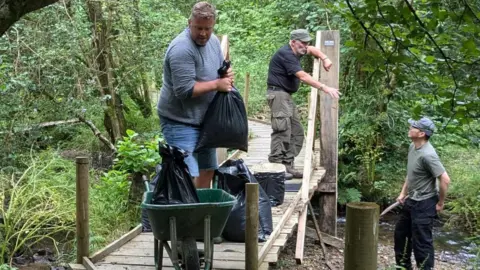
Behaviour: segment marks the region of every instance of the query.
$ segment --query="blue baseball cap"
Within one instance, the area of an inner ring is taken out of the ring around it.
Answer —
[[[408,122],[411,126],[420,130],[425,133],[429,137],[433,135],[435,128],[434,122],[429,119],[430,118],[422,117],[421,119],[416,121],[412,119],[409,119]]]

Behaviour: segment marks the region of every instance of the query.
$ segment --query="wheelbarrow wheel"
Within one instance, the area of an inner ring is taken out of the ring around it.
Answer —
[[[182,250],[183,254],[182,258],[183,260],[183,264],[186,270],[196,270],[200,269],[200,263],[199,256],[197,248],[196,240],[193,238],[184,238],[182,242]]]

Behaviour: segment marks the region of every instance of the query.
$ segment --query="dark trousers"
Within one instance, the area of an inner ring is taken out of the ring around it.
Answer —
[[[272,127],[270,152],[269,157],[269,161],[273,163],[280,163],[293,164],[294,159],[300,152],[302,148],[304,139],[304,131],[300,121],[296,106],[290,94],[284,91],[279,90],[273,91],[268,89],[267,96],[268,104],[271,111],[271,119]]]
[[[433,227],[433,222],[436,216],[436,204],[439,198],[435,196],[421,201],[415,201],[408,198],[404,203],[400,218],[396,225],[394,237],[394,245],[396,264],[407,269],[412,269],[411,257],[412,249],[417,265],[418,269],[432,270],[434,266],[434,252],[432,231]]]

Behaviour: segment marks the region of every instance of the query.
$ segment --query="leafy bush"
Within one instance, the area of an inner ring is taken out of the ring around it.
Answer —
[[[139,135],[139,134],[131,130],[127,130],[127,136],[125,137],[117,143],[117,158],[113,161],[115,162],[114,167],[117,170],[131,173],[142,172],[144,173],[155,167],[156,164],[160,163],[161,159],[158,150],[158,143],[162,141],[159,136],[155,136],[152,140],[146,140],[143,145]]]

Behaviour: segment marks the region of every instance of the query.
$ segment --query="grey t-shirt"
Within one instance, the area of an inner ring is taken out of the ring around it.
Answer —
[[[215,91],[210,92],[197,97],[192,97],[193,89],[196,81],[210,81],[218,78],[218,70],[221,66],[223,62],[223,56],[218,38],[213,34],[205,46],[197,46],[191,38],[188,27],[172,41],[167,49],[164,62],[163,73],[163,83],[157,107],[158,116],[189,125],[200,126],[210,103],[215,95]]]
[[[446,171],[432,145],[427,141],[424,145],[417,149],[415,147],[413,143],[410,146],[408,155],[407,174],[407,180],[408,194],[411,199],[417,201],[425,200],[434,196],[437,194],[436,179]]]

